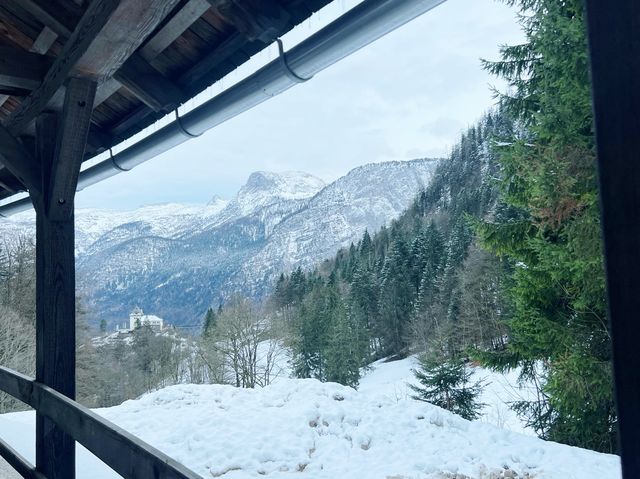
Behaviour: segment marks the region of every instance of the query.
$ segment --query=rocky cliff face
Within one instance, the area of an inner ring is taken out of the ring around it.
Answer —
[[[416,160],[407,162],[391,162],[366,165],[355,169],[329,185],[306,173],[292,172],[283,173],[255,172],[230,202],[215,198],[206,206],[171,204],[148,206],[129,212],[114,212],[103,210],[79,210],[76,215],[77,229],[76,242],[78,289],[94,319],[106,319],[112,324],[125,318],[134,305],[165,318],[168,322],[181,325],[197,324],[208,307],[238,292],[260,297],[268,292],[279,273],[299,266],[306,268],[334,254],[337,249],[358,240],[366,229],[373,232],[397,217],[430,180],[436,164],[434,160]],[[33,216],[25,214],[0,222],[0,234],[9,237],[20,234],[33,235]]]

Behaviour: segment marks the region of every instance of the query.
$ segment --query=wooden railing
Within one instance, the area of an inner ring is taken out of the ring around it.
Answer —
[[[23,402],[48,418],[116,472],[126,479],[142,478],[147,479],[157,478],[168,479],[202,479],[200,476],[155,448],[60,393],[24,375],[0,366],[0,390]],[[35,467],[0,438],[0,455],[22,476],[29,479],[47,479]]]

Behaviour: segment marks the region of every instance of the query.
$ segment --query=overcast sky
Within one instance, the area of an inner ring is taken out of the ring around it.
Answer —
[[[86,189],[77,195],[77,206],[127,209],[150,203],[176,202],[205,203],[214,195],[230,199],[242,185],[251,172],[259,170],[277,171],[298,170],[313,174],[328,182],[340,177],[356,166],[371,162],[445,156],[460,134],[494,104],[489,86],[502,84],[481,69],[480,58],[497,59],[499,44],[521,43],[522,35],[516,23],[514,11],[496,0],[449,0],[428,13],[320,73],[309,82],[294,87],[281,95],[134,169]],[[284,38],[286,50],[359,2],[349,0],[337,0]],[[212,96],[275,57],[276,48],[272,46],[204,95]]]

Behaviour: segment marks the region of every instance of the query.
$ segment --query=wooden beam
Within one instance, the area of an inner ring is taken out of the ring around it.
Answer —
[[[179,88],[153,67],[138,54],[134,52],[113,77],[124,86],[148,106],[155,111],[170,111],[176,108],[184,99],[184,94]]]
[[[40,33],[34,42],[30,50],[31,52],[38,53],[42,55],[46,54],[53,45],[58,38],[58,34],[51,29],[47,26],[44,26],[43,30]]]
[[[28,150],[4,127],[0,125],[0,163],[7,169],[24,185],[25,189],[36,192],[41,190],[41,186],[38,162]]]
[[[84,76],[93,77],[101,81],[114,75],[115,73],[175,6],[179,0],[121,0],[111,19],[105,26],[82,58],[77,62],[74,71]]]
[[[50,217],[60,217],[65,218],[72,213],[75,194],[80,167],[83,160],[85,147],[90,127],[90,122],[96,90],[96,82],[86,79],[72,78],[67,85],[60,126],[58,131],[55,157],[46,194],[45,203],[49,205],[48,213]]]
[[[41,194],[30,194],[36,211],[36,380],[51,387],[71,399],[75,398],[75,269],[74,246],[74,200],[80,166],[83,158],[96,86],[92,80],[72,78],[67,85],[62,114],[46,113],[39,116],[36,123],[37,134],[36,139],[43,186]],[[49,479],[73,479],[75,475],[75,440],[47,417],[39,412],[36,417],[36,468]]]
[[[74,66],[85,54],[118,6],[121,0],[94,0],[90,5],[71,36],[47,73],[40,87],[24,100],[14,112],[7,119],[6,125],[12,133],[17,134],[27,127],[46,106],[49,101],[63,84]]]
[[[182,9],[178,12],[141,48],[140,53],[143,58],[149,62],[154,59],[172,43],[211,7],[210,3],[206,0],[189,0]]]
[[[623,477],[627,479],[640,477],[640,359],[638,344],[640,337],[640,323],[637,318],[640,307],[640,249],[640,134],[640,90],[637,85],[640,74],[640,4],[637,0],[618,0],[607,2],[587,0],[586,4],[591,74],[600,188],[601,221],[604,239],[609,315],[612,339],[614,371],[618,418],[618,427]]]
[[[21,88],[33,90],[39,86],[51,65],[51,59],[40,54],[28,52],[15,48],[4,46],[0,46],[0,85],[4,86]]]
[[[22,8],[28,12],[41,23],[51,29],[54,33],[63,38],[69,38],[73,32],[64,24],[33,0],[21,0],[20,5]]]

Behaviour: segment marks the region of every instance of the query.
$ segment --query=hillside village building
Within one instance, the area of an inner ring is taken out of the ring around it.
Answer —
[[[164,320],[158,316],[152,315],[146,315],[140,307],[136,306],[129,315],[129,328],[117,326],[117,331],[124,332],[128,332],[133,331],[137,328],[145,325],[150,326],[153,331],[162,331],[164,328]]]

